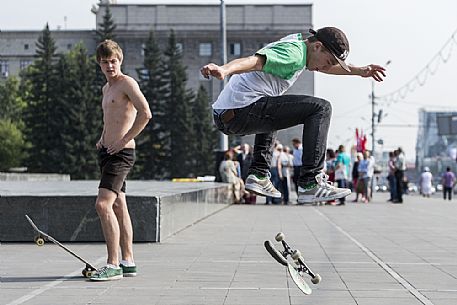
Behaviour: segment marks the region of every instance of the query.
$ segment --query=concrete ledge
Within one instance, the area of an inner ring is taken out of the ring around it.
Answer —
[[[0,241],[32,241],[35,234],[23,215],[28,214],[43,231],[47,232],[58,240],[66,242],[71,241],[83,242],[92,241],[104,241],[99,220],[94,207],[97,191],[98,181],[73,181],[69,182],[0,182]],[[127,181],[127,200],[134,228],[134,242],[159,242],[188,226],[226,207],[230,203],[227,195],[228,185],[219,183],[180,183],[149,181]]]
[[[70,175],[60,174],[43,174],[39,173],[35,174],[33,173],[12,173],[0,172],[0,181],[70,181]]]

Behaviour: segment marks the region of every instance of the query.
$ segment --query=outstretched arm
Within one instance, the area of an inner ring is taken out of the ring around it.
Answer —
[[[383,77],[386,77],[385,71],[384,67],[377,65],[371,64],[363,67],[349,66],[351,71],[349,72],[345,70],[339,65],[335,65],[326,70],[320,70],[321,72],[329,74],[340,75],[357,75],[365,78],[370,77],[379,82],[383,81]]]
[[[202,67],[200,71],[205,78],[209,78],[211,76],[215,77],[220,80],[222,80],[227,76],[234,74],[239,74],[254,71],[258,71],[262,70],[266,60],[265,56],[261,55],[254,55],[252,56],[236,59],[222,66],[219,66],[213,63],[210,63]]]

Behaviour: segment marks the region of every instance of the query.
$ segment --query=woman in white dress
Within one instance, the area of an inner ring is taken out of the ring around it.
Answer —
[[[421,194],[425,197],[430,197],[430,196],[432,193],[432,181],[433,177],[428,167],[425,167],[423,172],[420,177],[420,184]]]

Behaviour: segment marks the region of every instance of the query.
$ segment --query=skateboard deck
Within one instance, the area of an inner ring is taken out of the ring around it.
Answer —
[[[92,275],[96,270],[96,268],[91,264],[74,252],[67,247],[65,246],[48,234],[39,229],[36,225],[28,215],[24,215],[34,230],[38,235],[35,236],[35,243],[39,246],[43,246],[46,240],[53,242],[55,244],[76,258],[85,264],[85,267],[82,271],[82,275],[87,278],[91,277]]]
[[[306,274],[310,276],[312,284],[318,284],[321,280],[320,275],[312,271],[305,262],[303,257],[298,250],[293,250],[289,245],[284,239],[284,233],[278,233],[275,238],[276,241],[281,243],[284,249],[284,251],[279,250],[268,240],[264,242],[264,245],[269,254],[279,263],[287,268],[289,274],[293,281],[296,285],[304,294],[308,295],[312,293],[312,290],[307,283],[304,276]],[[289,262],[287,258],[289,255],[294,261],[294,263]]]

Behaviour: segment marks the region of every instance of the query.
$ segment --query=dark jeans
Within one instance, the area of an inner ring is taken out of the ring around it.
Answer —
[[[298,95],[285,95],[273,97],[264,97],[252,104],[243,108],[234,109],[235,117],[225,124],[222,122],[221,115],[214,115],[214,120],[218,129],[226,134],[234,134],[238,135],[255,134],[254,159],[249,170],[250,174],[268,175],[274,144],[278,130],[284,129],[302,124],[304,125],[302,139],[303,146],[302,165],[297,184],[302,185],[315,181],[315,177],[323,168],[325,156],[327,138],[332,110],[331,104],[326,100],[310,96]]]
[[[390,193],[390,200],[395,200],[397,197],[397,191],[396,180],[394,175],[388,175],[387,180],[388,178]]]
[[[348,183],[347,179],[337,179],[336,182],[338,187],[341,188],[346,188],[348,187]],[[343,197],[339,199],[340,204],[341,203],[345,203],[345,197]]]
[[[450,201],[452,198],[452,194],[453,188],[451,187],[444,187],[443,190],[443,197],[445,201],[447,196]],[[447,195],[448,193],[448,197]]]
[[[282,177],[284,178],[280,179],[281,186],[280,190],[283,196],[284,203],[287,204],[289,203],[289,190],[288,181],[287,177]]]
[[[295,190],[297,193],[298,195],[298,178],[299,180],[301,166],[294,166],[293,169],[293,178],[292,180],[295,186]]]
[[[395,172],[396,186],[396,194],[397,194],[396,198],[399,202],[403,202],[402,198],[403,192],[403,185],[404,171],[400,170],[396,170]]]

